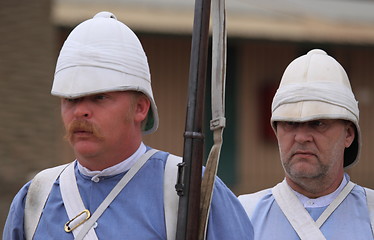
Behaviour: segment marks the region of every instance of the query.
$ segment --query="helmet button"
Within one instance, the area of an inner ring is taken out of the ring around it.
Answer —
[[[307,55],[320,54],[326,55],[328,54],[324,51],[320,49],[312,49],[314,50],[310,50],[307,54]]]
[[[117,20],[116,16],[112,13],[105,11],[103,11],[98,13],[92,18],[112,18]]]

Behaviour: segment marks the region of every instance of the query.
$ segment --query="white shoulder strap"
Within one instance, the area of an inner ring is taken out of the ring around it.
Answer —
[[[327,219],[335,210],[344,200],[352,190],[353,189],[355,185],[353,182],[349,181],[347,184],[339,194],[334,200],[325,210],[316,221],[318,227],[320,228]]]
[[[44,170],[35,176],[29,188],[26,199],[25,212],[25,234],[27,240],[31,240],[37,227],[43,209],[52,187],[55,181],[68,165],[67,164],[53,168]],[[177,217],[179,198],[176,193],[175,189],[175,185],[177,178],[177,170],[178,172],[177,164],[181,162],[183,158],[170,154],[166,162],[164,180],[164,200],[165,218],[167,233],[167,240],[174,239],[176,235],[176,229]]]
[[[317,226],[315,221],[311,217],[310,215],[284,180],[283,182],[276,185],[272,190],[273,195],[277,203],[287,218],[294,229],[302,240],[326,240],[322,233]]]
[[[177,174],[178,170],[177,165],[178,163],[182,162],[182,158],[171,154],[169,154],[166,163],[164,177],[164,203],[165,219],[167,238],[169,240],[175,239],[176,234],[177,214],[178,212],[179,198],[176,193],[175,186],[177,179]],[[80,239],[80,236],[84,236],[81,234],[87,231],[85,228],[90,225],[90,223],[94,222],[95,217],[97,210],[93,215],[88,221],[86,225],[85,223],[82,230],[76,239]],[[144,159],[147,159],[154,154],[158,150],[152,149],[154,150],[150,150],[145,154]],[[125,175],[130,175],[130,171]],[[135,166],[131,169],[137,169]],[[138,162],[143,162],[139,160]],[[102,209],[101,213],[104,211]]]
[[[270,187],[269,189],[265,189],[254,193],[242,195],[239,196],[238,199],[241,203],[246,212],[248,217],[251,218],[254,211],[256,207],[258,202],[270,191]]]
[[[81,230],[75,239],[80,240],[84,238],[87,232],[92,228],[96,221],[102,214],[107,208],[110,204],[115,198],[122,190],[143,165],[147,162],[149,158],[159,150],[154,149],[150,149],[140,157],[137,161],[123,177],[112,190],[109,194],[99,206],[89,219],[84,223],[81,225],[83,226]]]
[[[73,233],[74,237],[77,238],[78,234],[84,226],[80,225],[91,215],[88,215],[89,211],[85,207],[80,194],[76,180],[75,171],[75,164],[71,164],[60,174],[60,190],[63,202],[64,202],[65,209],[70,220],[69,224],[66,224],[65,227],[66,228]],[[88,230],[86,235],[86,239],[96,240],[98,239],[95,232],[93,228]]]
[[[57,166],[57,167],[46,169],[37,174],[33,179],[29,187],[28,192],[26,198],[25,207],[24,224],[24,228],[26,240],[31,240],[33,237],[37,227],[39,220],[48,197],[54,183],[63,170],[67,167],[68,164]]]
[[[365,188],[364,188],[366,193],[367,203],[369,211],[370,218],[371,224],[373,234],[374,236],[374,191],[373,189]]]
[[[165,222],[166,226],[167,240],[171,240],[175,239],[176,235],[177,216],[178,212],[179,202],[179,198],[175,189],[175,185],[177,181],[178,163],[182,162],[182,158],[171,154],[169,154],[166,163],[165,167],[164,180],[164,200]]]
[[[321,215],[316,222],[314,221],[288,185],[285,180],[276,186],[272,189],[273,195],[275,199],[282,211],[290,222],[294,229],[297,233],[301,239],[311,239],[315,240],[320,239],[325,239],[325,238],[319,228],[321,227],[326,220],[349,194],[355,185],[354,183],[350,182],[346,185],[338,196],[327,208]]]

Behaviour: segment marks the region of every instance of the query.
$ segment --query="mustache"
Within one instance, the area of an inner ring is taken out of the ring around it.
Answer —
[[[80,132],[87,132],[91,133],[94,137],[100,140],[103,139],[103,136],[100,131],[98,127],[94,124],[86,120],[73,120],[67,127],[66,133],[64,137],[64,138],[69,141],[72,141],[74,133],[79,131]]]

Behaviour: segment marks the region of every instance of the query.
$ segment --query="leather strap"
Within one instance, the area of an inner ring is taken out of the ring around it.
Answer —
[[[223,138],[223,130],[227,121],[224,116],[225,98],[226,61],[226,44],[227,38],[226,23],[225,0],[212,0],[212,7],[213,28],[212,47],[212,80],[211,85],[212,107],[212,119],[210,123],[210,128],[213,132],[213,137],[214,143],[208,157],[207,162],[202,181],[201,186],[200,217],[199,239],[205,239],[210,208],[213,191],[214,182],[218,167],[220,154]]]

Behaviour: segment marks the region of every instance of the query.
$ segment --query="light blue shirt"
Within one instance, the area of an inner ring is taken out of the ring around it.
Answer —
[[[160,151],[150,158],[110,205],[98,220],[95,230],[99,239],[129,239],[133,240],[166,239],[166,233],[164,217],[163,184],[165,163],[168,153]],[[243,208],[235,196],[218,177],[215,183],[207,234],[207,239],[211,240],[220,239],[225,240],[230,239],[247,240],[253,240],[253,228]],[[68,240],[73,238],[73,234],[64,232],[64,224],[69,220],[63,204],[58,179],[54,185],[45,207],[34,237],[35,240],[58,239]],[[99,176],[97,183],[89,177],[82,174],[76,166],[75,172],[78,186],[85,207],[93,213],[125,173],[109,176]],[[3,233],[3,240],[15,240],[24,239],[23,220],[25,199],[30,182],[20,190],[13,200]]]
[[[361,186],[356,185],[346,198],[335,210],[321,227],[320,229],[327,240],[370,240],[374,239],[371,227],[370,220],[365,191]],[[255,233],[255,240],[296,240],[300,239],[275,200],[270,189],[260,200],[256,206],[251,217],[250,217]],[[316,221],[321,214],[328,207],[327,205],[322,207],[306,207],[306,209],[314,220]]]

